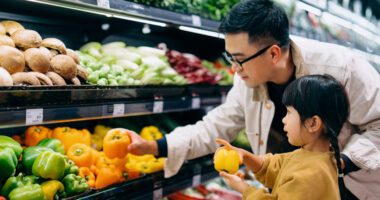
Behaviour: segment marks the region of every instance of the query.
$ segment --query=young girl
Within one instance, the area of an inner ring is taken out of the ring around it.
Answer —
[[[311,200],[316,199],[337,200],[344,196],[343,193],[344,186],[343,179],[343,174],[341,169],[340,154],[337,138],[340,131],[349,114],[349,103],[344,90],[340,83],[330,76],[324,75],[313,75],[300,78],[289,84],[284,93],[283,102],[287,108],[287,113],[283,120],[284,126],[284,130],[287,134],[290,144],[301,147],[293,152],[273,155],[269,154],[262,156],[258,156],[239,148],[233,147],[226,140],[217,139],[218,143],[225,146],[221,148],[234,149],[239,153],[242,162],[246,165],[248,169],[253,171],[257,179],[270,189],[270,193],[263,189],[257,189],[253,187],[249,187],[247,183],[237,175],[229,174],[225,172],[220,173],[230,187],[243,194],[243,199],[260,199]]]

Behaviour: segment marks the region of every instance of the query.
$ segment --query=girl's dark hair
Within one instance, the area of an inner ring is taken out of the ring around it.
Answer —
[[[302,123],[307,119],[317,115],[322,119],[325,127],[325,132],[330,141],[331,145],[334,150],[335,157],[339,175],[338,181],[339,185],[341,199],[345,199],[344,192],[343,172],[341,168],[340,153],[338,142],[338,135],[349,114],[349,102],[343,86],[335,79],[329,75],[309,75],[297,79],[291,83],[289,85],[285,90],[282,101],[284,105],[294,107],[297,112],[299,113]]]

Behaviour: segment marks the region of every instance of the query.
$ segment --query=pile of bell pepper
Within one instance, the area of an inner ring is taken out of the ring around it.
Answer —
[[[25,142],[29,147],[23,149],[19,143],[11,138],[6,136],[0,136],[0,167],[2,172],[0,176],[0,185],[2,185],[0,192],[1,195],[11,200],[37,200],[44,199],[49,200],[77,195],[84,192],[89,188],[85,180],[78,175],[79,171],[78,167],[65,155],[64,145],[59,139],[50,138],[55,131],[50,131],[46,128],[28,128],[25,134]],[[15,176],[17,170],[17,176]]]
[[[86,180],[86,181],[90,188],[101,189],[114,184],[126,181],[128,179],[139,177],[139,173],[136,171],[127,170],[125,167],[128,145],[132,142],[129,136],[126,129],[111,129],[104,135],[102,146],[104,151],[99,151],[84,144],[75,144],[70,147],[67,152],[67,156],[79,167],[79,175]],[[106,127],[97,127],[101,129]]]
[[[5,172],[0,175],[1,195],[11,199],[54,199],[72,196],[85,192],[88,188],[101,189],[131,179],[139,177],[142,174],[154,173],[163,169],[164,162],[164,158],[156,158],[152,155],[148,155],[138,156],[128,153],[128,146],[132,141],[131,135],[127,129],[112,129],[103,125],[97,125],[94,129],[94,134],[91,134],[87,129],[79,130],[68,127],[59,127],[52,129],[42,126],[32,126],[27,129],[24,134],[12,138],[0,135],[0,171]],[[163,136],[158,127],[153,126],[143,127],[140,133],[141,137],[148,140],[157,140],[162,138]],[[25,145],[23,149],[20,144]]]

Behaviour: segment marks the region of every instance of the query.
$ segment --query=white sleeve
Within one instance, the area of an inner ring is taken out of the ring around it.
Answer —
[[[218,146],[215,141],[215,138],[222,138],[230,141],[234,139],[240,130],[244,128],[245,121],[244,120],[244,114],[242,93],[245,86],[243,82],[240,82],[235,75],[234,85],[226,97],[226,102],[211,111],[199,121],[195,124],[177,128],[172,132],[166,136],[168,147],[168,156],[166,160],[164,169],[165,173],[165,177],[170,177],[176,174],[184,162],[184,161],[206,155],[214,152]]]
[[[358,58],[352,58],[352,59],[348,66],[347,77],[345,84],[350,103],[350,111],[349,122],[354,125],[358,126],[360,130],[358,133],[353,135],[345,146],[342,153],[348,156],[355,165],[362,169],[369,170],[373,170],[380,169],[380,88],[380,77],[378,73],[366,60]]]

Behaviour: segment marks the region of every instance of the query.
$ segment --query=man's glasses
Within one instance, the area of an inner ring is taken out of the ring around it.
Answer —
[[[273,46],[274,45],[269,45],[250,56],[242,61],[239,61],[234,58],[230,53],[226,52],[223,53],[223,57],[232,65],[232,64],[236,63],[240,66],[239,67],[243,68],[243,64],[259,56],[266,52],[269,48]]]

